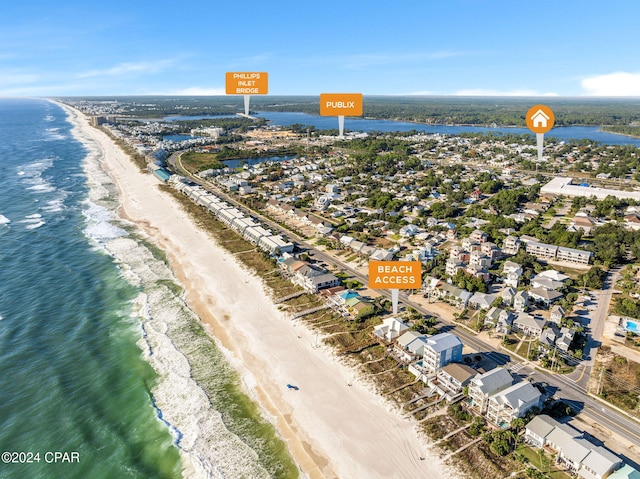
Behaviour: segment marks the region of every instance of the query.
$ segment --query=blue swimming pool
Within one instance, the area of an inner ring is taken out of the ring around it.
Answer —
[[[640,333],[640,327],[638,321],[626,320],[625,327],[626,330],[635,333]]]

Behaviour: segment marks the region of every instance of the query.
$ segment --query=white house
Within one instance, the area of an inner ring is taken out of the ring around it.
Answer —
[[[373,334],[378,338],[385,341],[390,342],[397,338],[405,331],[409,329],[409,326],[400,320],[394,317],[389,317],[384,320],[382,324],[374,327]]]
[[[522,277],[523,269],[520,264],[510,261],[505,261],[503,265],[503,275],[505,278],[505,284],[510,287],[517,288],[521,275]]]
[[[528,303],[528,299],[529,295],[526,291],[517,291],[513,299],[513,306],[515,310],[521,311],[525,311],[527,307]]]
[[[461,363],[453,362],[445,366],[438,371],[436,379],[431,384],[435,386],[450,400],[457,398],[462,392],[463,388],[470,382],[473,377],[477,375],[477,371],[472,368],[471,367]]]
[[[513,419],[524,416],[528,411],[534,407],[540,407],[541,403],[541,393],[529,381],[522,381],[494,394],[489,398],[486,416],[489,421],[500,426],[506,425],[508,426]]]
[[[527,313],[522,313],[521,311],[513,321],[513,328],[529,336],[539,337],[543,330],[546,322],[544,319],[540,319],[533,316]]]
[[[426,336],[415,331],[408,330],[398,337],[394,346],[394,350],[400,360],[404,362],[410,362],[423,356],[424,348],[427,343],[427,336]]]
[[[556,452],[556,462],[568,468],[570,472],[584,479],[604,479],[608,477],[614,478],[617,474],[613,471],[619,470],[623,463],[622,459],[603,447],[595,445],[585,438],[583,433],[567,424],[562,424],[547,415],[537,415],[525,427],[525,440],[536,447],[550,449]],[[627,479],[623,474],[620,479]]]
[[[471,400],[471,406],[483,414],[487,411],[489,401],[489,397],[500,391],[505,389],[513,384],[513,378],[508,370],[500,367],[475,377],[470,381],[468,393]]]
[[[507,236],[504,241],[502,249],[503,253],[511,255],[515,255],[518,251],[520,247],[520,241],[517,237],[511,236]]]
[[[550,321],[560,324],[561,320],[563,319],[566,314],[566,312],[564,308],[560,305],[556,305],[551,308],[550,313]]]

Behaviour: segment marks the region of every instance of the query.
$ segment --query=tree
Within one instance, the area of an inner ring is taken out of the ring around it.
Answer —
[[[525,428],[525,420],[522,418],[516,418],[511,421],[510,426],[512,430],[519,431]]]
[[[503,439],[494,440],[490,445],[490,448],[493,453],[499,456],[504,456],[511,452],[511,449],[508,442]]]

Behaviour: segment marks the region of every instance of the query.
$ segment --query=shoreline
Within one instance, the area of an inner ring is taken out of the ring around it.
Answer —
[[[104,133],[89,126],[85,116],[65,105],[61,105],[69,115],[69,120],[104,149],[103,167],[113,179],[120,192],[120,214],[144,230],[151,241],[167,253],[172,271],[185,289],[185,301],[199,317],[206,330],[223,349],[224,354],[239,372],[250,397],[258,403],[287,444],[291,455],[307,477],[315,478],[330,477],[399,477],[455,477],[428,446],[420,441],[413,421],[401,418],[397,411],[381,397],[373,393],[367,385],[357,381],[350,388],[346,380],[353,372],[335,359],[326,348],[314,349],[313,344],[314,333],[306,328],[300,340],[289,319],[277,308],[266,294],[262,281],[237,262],[233,256],[214,243],[207,233],[197,227],[172,197],[159,190],[155,177],[140,172],[131,160]],[[289,382],[299,384],[300,392],[287,391],[284,385]],[[429,457],[430,461],[418,461],[419,456]]]
[[[605,129],[608,126],[614,126],[612,125],[602,125],[599,127],[599,131],[606,133],[618,135],[622,136],[636,139],[640,139],[640,135],[635,135],[627,133],[624,133],[612,131]]]

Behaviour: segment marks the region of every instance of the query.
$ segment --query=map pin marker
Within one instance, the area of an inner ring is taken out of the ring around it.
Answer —
[[[250,104],[250,99],[251,95],[264,95],[268,94],[268,72],[227,72],[225,77],[226,83],[226,94],[231,95],[243,95],[244,99],[244,116],[249,118]]]
[[[529,129],[536,134],[538,158],[539,161],[543,161],[542,160],[544,133],[550,131],[554,125],[555,117],[551,109],[545,105],[538,104],[529,109],[526,115],[526,124]]]
[[[360,93],[322,93],[320,96],[320,116],[337,116],[339,127],[339,138],[343,138],[344,130],[344,120],[345,116],[362,116],[363,112],[363,95]]]

